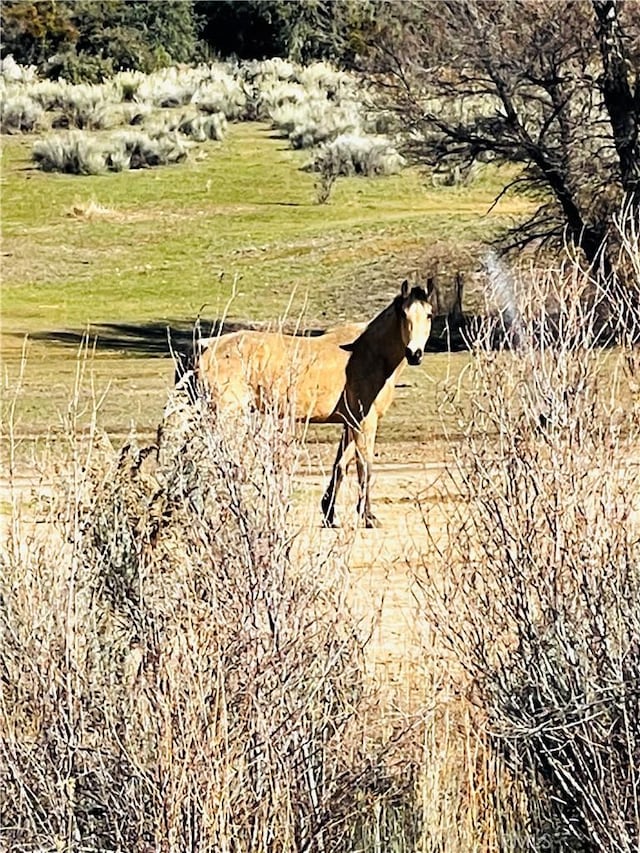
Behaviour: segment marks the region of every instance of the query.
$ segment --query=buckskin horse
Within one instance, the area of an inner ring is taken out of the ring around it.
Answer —
[[[259,410],[282,410],[288,406],[296,420],[314,423],[340,423],[344,426],[330,480],[321,502],[325,525],[334,527],[336,496],[349,464],[355,459],[359,484],[358,513],[367,528],[378,525],[370,506],[370,487],[375,438],[379,421],[391,404],[398,379],[406,365],[420,365],[431,329],[433,283],[430,279],[426,288],[403,282],[400,293],[370,322],[340,326],[314,337],[250,330],[223,334],[200,341],[200,352],[194,363],[196,387],[203,388],[209,401],[218,409],[253,407]]]

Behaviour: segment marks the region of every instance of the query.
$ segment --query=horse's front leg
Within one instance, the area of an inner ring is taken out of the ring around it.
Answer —
[[[378,527],[379,523],[371,510],[370,493],[375,440],[377,429],[377,415],[373,409],[361,423],[360,428],[355,436],[356,454],[356,461],[359,485],[358,512],[359,517],[363,519],[366,528]]]
[[[325,526],[330,527],[335,526],[335,505],[338,490],[346,472],[348,466],[355,454],[355,444],[352,430],[349,426],[345,426],[339,444],[329,484],[323,496],[321,504]]]

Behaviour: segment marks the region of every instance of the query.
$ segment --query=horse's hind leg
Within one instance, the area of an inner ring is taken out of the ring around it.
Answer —
[[[348,466],[355,456],[355,443],[352,430],[345,425],[340,441],[329,484],[323,496],[321,504],[325,526],[331,527],[335,526],[335,505],[338,490],[346,472]]]

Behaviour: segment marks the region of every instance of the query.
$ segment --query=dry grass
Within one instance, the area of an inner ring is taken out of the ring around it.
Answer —
[[[69,406],[64,459],[58,443],[54,468],[46,468],[50,493],[30,508],[16,503],[3,556],[0,618],[2,751],[0,797],[1,840],[12,850],[229,850],[408,851],[492,849],[498,831],[491,804],[502,773],[484,738],[474,735],[467,705],[456,692],[430,637],[408,632],[404,648],[382,660],[374,637],[388,628],[378,588],[372,608],[360,607],[357,573],[348,572],[347,562],[358,546],[371,571],[397,577],[401,566],[370,543],[356,543],[356,530],[322,531],[301,512],[293,491],[304,453],[292,434],[269,417],[226,423],[174,400],[167,410],[156,446],[140,447],[133,436],[119,453],[87,418],[80,392]]]
[[[605,292],[591,273],[574,264],[560,272],[528,280],[510,330],[516,349],[488,354],[481,339],[472,382],[471,406],[463,413],[467,433],[458,455],[456,486],[464,500],[449,521],[449,535],[436,560],[421,574],[422,602],[474,687],[487,733],[527,792],[522,802],[523,849],[630,851],[640,844],[639,774],[640,586],[640,402],[630,391],[640,372],[640,356],[637,346],[639,323],[636,300],[626,290],[622,302],[614,280]],[[594,349],[594,341],[601,337],[603,317],[620,343],[610,350]],[[637,263],[639,243],[634,241],[632,260]],[[555,305],[553,317],[545,309]]]
[[[118,217],[118,212],[98,202],[93,198],[87,201],[76,200],[68,210],[67,215],[73,218],[90,221],[104,219],[112,219]]]

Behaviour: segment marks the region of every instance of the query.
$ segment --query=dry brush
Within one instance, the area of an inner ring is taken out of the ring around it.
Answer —
[[[421,577],[422,603],[463,668],[478,706],[477,722],[509,764],[526,793],[520,849],[632,851],[640,844],[640,417],[637,301],[613,280],[605,292],[598,277],[575,262],[545,275],[524,276],[514,294],[509,335],[513,349],[491,351],[496,329],[486,323],[480,331],[472,371],[470,400],[461,415],[465,433],[454,474],[459,511],[450,520],[447,544],[439,549],[439,558]],[[623,216],[619,223],[629,266],[638,266],[637,222]]]

